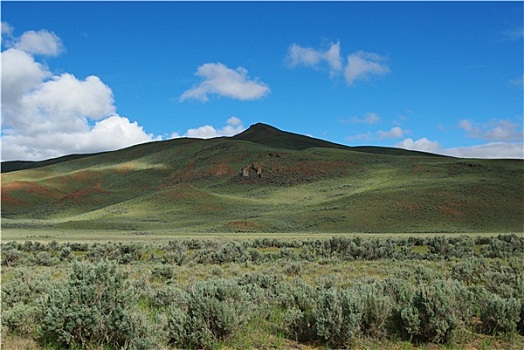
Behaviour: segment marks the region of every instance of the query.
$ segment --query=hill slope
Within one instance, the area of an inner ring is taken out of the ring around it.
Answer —
[[[90,155],[64,157],[52,161],[31,163],[28,168],[2,174],[2,224],[5,229],[43,227],[68,229],[89,229],[145,231],[161,229],[194,232],[523,232],[524,193],[523,160],[465,160],[389,148],[353,148],[279,130],[264,124],[257,124],[233,138],[197,139],[178,139],[144,144],[116,151]],[[4,163],[3,168],[14,164]]]

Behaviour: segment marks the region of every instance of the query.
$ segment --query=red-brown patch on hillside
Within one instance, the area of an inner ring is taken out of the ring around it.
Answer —
[[[102,189],[99,184],[97,186],[89,188],[85,188],[77,191],[75,191],[63,197],[63,199],[68,200],[74,200],[85,199],[91,195],[92,194],[111,194],[111,192],[107,190]]]
[[[224,176],[230,176],[234,174],[235,172],[231,167],[225,160],[224,162],[216,163],[211,166],[211,167],[207,169],[207,174],[213,176],[217,177]]]
[[[27,195],[32,195],[40,197],[52,197],[53,193],[53,190],[41,185],[28,181],[13,181],[3,184],[2,185],[2,192],[1,197],[2,205],[6,208],[15,207],[19,207],[28,205],[32,202],[28,201],[22,200],[16,197],[22,196],[25,200]]]
[[[70,175],[70,178],[75,181],[81,182],[82,181],[90,180],[92,177],[98,173],[94,171],[77,171],[79,172],[74,172],[74,173]]]
[[[447,205],[438,205],[437,207],[440,211],[442,213],[446,215],[447,216],[460,220],[465,218],[465,213],[458,209],[458,208],[451,204]]]
[[[195,179],[195,164],[196,163],[192,162],[183,167],[183,168],[176,169],[173,174],[172,181],[173,183],[186,182],[184,181]],[[167,184],[168,187],[172,184]]]
[[[227,223],[227,227],[232,230],[237,231],[255,231],[259,229],[260,227],[258,224],[252,221],[244,220],[239,220],[235,221],[231,221]]]
[[[46,195],[52,191],[46,187],[32,182],[26,181],[14,181],[8,183],[2,184],[2,192],[6,192],[9,193],[13,191],[22,191],[28,193],[32,193],[40,195]]]
[[[4,208],[15,207],[20,207],[28,204],[27,203],[21,200],[20,200],[2,192],[1,199],[2,205]]]

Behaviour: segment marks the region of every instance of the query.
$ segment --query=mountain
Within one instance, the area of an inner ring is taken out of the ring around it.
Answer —
[[[52,232],[59,230],[115,230],[141,233],[154,232],[392,232],[523,232],[524,194],[523,160],[495,160],[459,159],[420,152],[380,147],[350,147],[280,130],[260,123],[233,137],[223,137],[206,140],[185,138],[143,144],[115,151],[86,155],[73,155],[40,162],[2,162],[2,229],[27,232],[36,229]]]

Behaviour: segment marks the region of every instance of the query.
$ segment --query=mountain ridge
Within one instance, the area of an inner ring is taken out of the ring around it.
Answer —
[[[217,137],[213,139],[227,139],[251,142],[266,146],[277,148],[284,148],[294,150],[302,150],[315,147],[351,150],[367,153],[397,155],[418,155],[442,157],[445,156],[425,152],[396,148],[376,146],[348,146],[308,136],[281,130],[273,126],[260,122],[252,125],[247,129],[240,133],[230,137]],[[99,155],[123,150],[122,148],[114,151],[109,151],[81,154],[71,154],[38,161],[25,161],[21,160],[7,161],[2,161],[0,169],[1,173],[6,173],[14,171],[37,168],[77,159]],[[185,137],[176,139],[149,142],[131,146],[124,149],[139,147],[148,144],[168,143],[177,140],[197,141],[202,139]]]
[[[177,231],[192,232],[349,232],[523,232],[524,193],[523,160],[507,160],[460,159],[395,149],[373,147],[365,149],[340,145],[302,135],[286,132],[265,124],[256,124],[239,135],[209,139],[182,138],[141,144],[115,151],[48,160],[25,169],[2,173],[2,229],[24,232],[43,227],[51,233],[55,230],[117,230],[125,232]]]

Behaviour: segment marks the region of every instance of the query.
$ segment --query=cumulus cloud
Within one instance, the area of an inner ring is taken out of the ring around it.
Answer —
[[[232,116],[227,120],[226,125],[218,129],[210,125],[206,125],[195,128],[188,129],[185,134],[181,135],[177,133],[173,133],[171,137],[173,138],[186,137],[197,138],[201,138],[205,139],[224,136],[233,136],[245,130],[242,122],[239,118]]]
[[[444,154],[457,157],[468,158],[507,158],[524,159],[524,143],[510,143],[494,142],[485,144],[467,147],[452,148],[444,151]]]
[[[476,138],[489,141],[503,141],[507,142],[514,141],[521,141],[524,136],[522,126],[507,120],[493,120],[488,123],[483,124],[475,123],[467,119],[464,119],[459,122],[458,126],[466,132],[468,137],[472,138]]]
[[[13,32],[13,28],[9,23],[1,21],[1,32],[2,36],[6,35],[7,36],[11,36]]]
[[[20,132],[11,133],[2,136],[2,161],[11,160],[39,160],[57,157],[62,155],[80,153],[92,153],[113,150],[123,148],[135,144],[146,142],[153,140],[153,135],[147,133],[135,122],[130,122],[129,119],[118,115],[113,115],[96,122],[93,127],[82,130],[75,131],[57,130],[31,134]]]
[[[324,51],[315,49],[308,47],[303,47],[295,43],[290,46],[286,57],[286,61],[290,67],[303,66],[314,68],[320,68],[323,63],[327,63],[331,78],[343,73],[348,85],[352,85],[358,80],[368,80],[375,76],[387,75],[391,70],[386,63],[386,57],[373,53],[363,51],[359,51],[347,56],[347,65],[343,68],[344,63],[341,54],[341,47],[340,42],[330,44],[329,48]]]
[[[396,126],[389,129],[391,130],[385,131],[377,131],[377,135],[378,135],[380,139],[395,138],[402,138],[406,132],[407,133],[409,132],[404,130],[400,127]]]
[[[14,43],[14,48],[21,50],[30,54],[37,54],[51,56],[56,56],[62,52],[63,48],[62,42],[58,36],[52,32],[44,30],[37,31],[28,31],[22,34],[18,41]]]
[[[269,87],[256,79],[250,79],[248,72],[245,68],[239,67],[232,69],[221,63],[207,63],[199,66],[195,75],[204,79],[201,83],[186,91],[180,97],[180,101],[184,101],[190,99],[195,99],[205,103],[209,99],[208,95],[218,95],[240,100],[251,100],[258,99],[268,94],[270,91]]]
[[[72,153],[88,153],[115,149],[153,140],[153,135],[147,133],[137,123],[116,114],[112,90],[96,76],[89,76],[81,80],[70,74],[52,75],[46,66],[36,61],[34,55],[55,55],[61,52],[61,41],[55,35],[46,31],[30,31],[15,39],[14,46],[2,52],[1,56],[3,68],[2,83],[2,160],[40,160]]]
[[[410,133],[410,130],[405,130],[398,126],[396,126],[386,131],[381,130],[374,132],[369,131],[366,133],[348,136],[345,137],[345,140],[349,142],[364,141],[379,140],[401,138]],[[369,113],[363,118],[357,118],[354,122],[350,118],[350,122],[372,124],[380,121],[379,116],[374,113]]]
[[[408,138],[396,144],[395,147],[404,148],[404,149],[421,151],[425,152],[434,153],[441,153],[443,147],[438,142],[430,140],[424,137],[417,140],[413,140],[412,138]]]
[[[356,123],[375,124],[380,122],[381,120],[380,116],[376,113],[371,112],[367,112],[362,118],[355,116],[352,117],[347,120],[344,120],[340,121],[344,124],[351,123]]]
[[[346,136],[345,139],[346,141],[351,142],[359,142],[372,140],[374,137],[372,133],[370,132],[366,132],[368,133],[364,133],[355,135]]]
[[[440,143],[436,141],[432,141],[424,137],[414,141],[412,138],[408,138],[396,144],[395,147],[444,155],[462,158],[475,158],[496,159],[507,158],[524,159],[524,144],[520,143],[502,143],[504,142],[482,144],[480,145],[444,149]]]
[[[374,76],[379,76],[388,74],[390,71],[389,67],[384,63],[385,59],[384,57],[374,53],[370,53],[362,51],[359,51],[347,57],[347,65],[345,69],[345,74],[346,82],[351,85],[358,80],[367,80]]]
[[[311,67],[316,67],[323,62],[327,63],[329,67],[331,76],[335,75],[342,70],[342,59],[340,53],[340,42],[335,43],[331,43],[329,47],[326,51],[322,51],[307,47],[302,47],[294,42],[290,47],[286,59],[291,67],[293,67],[301,65]]]

